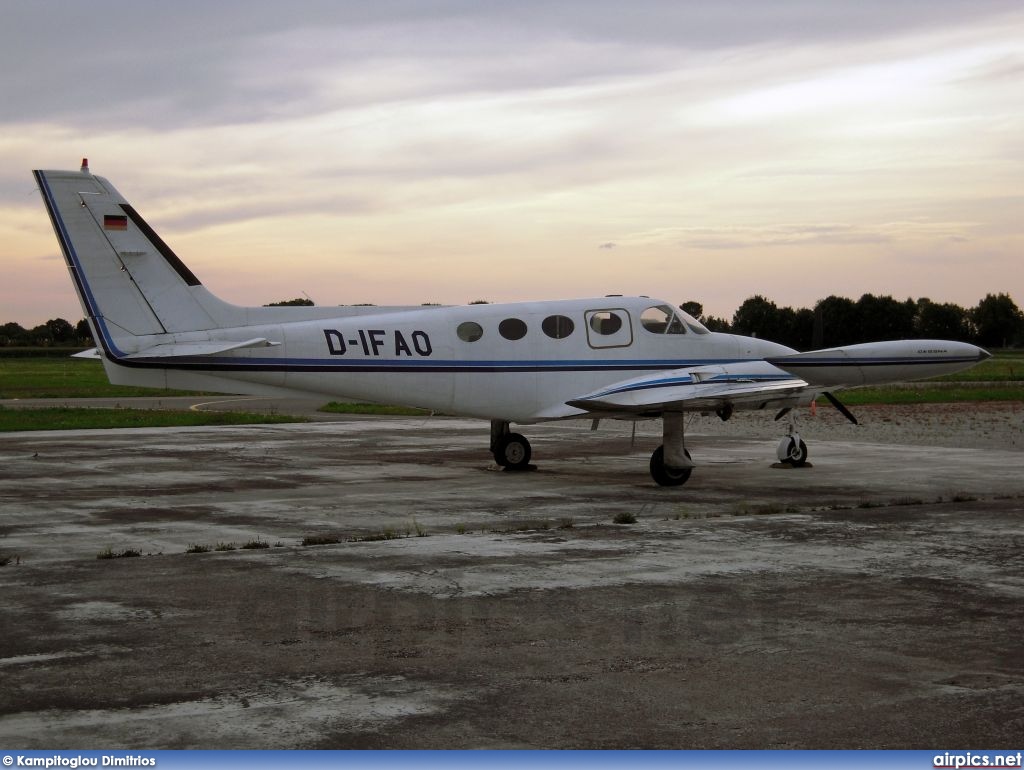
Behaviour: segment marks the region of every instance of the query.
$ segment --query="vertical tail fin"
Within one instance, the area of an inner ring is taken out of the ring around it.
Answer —
[[[208,292],[196,277],[105,178],[93,176],[84,163],[81,171],[38,171],[34,173],[80,299],[99,344],[109,351],[135,349],[130,338],[168,333],[206,331],[239,324],[241,308],[229,305]]]

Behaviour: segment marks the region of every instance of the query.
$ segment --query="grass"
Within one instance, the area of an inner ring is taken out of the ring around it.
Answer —
[[[108,382],[101,361],[69,358],[72,351],[44,351],[47,355],[39,355],[40,351],[24,351],[19,355],[14,348],[0,351],[0,399],[166,397],[197,394],[193,392],[114,385]],[[868,404],[916,404],[1024,400],[1024,350],[1003,350],[968,371],[936,378],[912,387],[891,387],[865,388],[841,391],[840,398],[844,403],[854,406]],[[406,416],[427,416],[430,410],[385,405],[332,402],[322,407],[321,411],[331,413]],[[150,426],[179,425],[248,424],[255,422],[297,421],[291,418],[254,420],[250,414],[237,422],[228,417],[223,423],[205,413],[202,418],[176,418],[172,423],[154,422]],[[136,416],[122,415],[129,423],[113,425],[74,424],[66,427],[134,427]],[[61,429],[57,415],[49,415],[49,427],[0,428],[4,430]],[[823,399],[820,406],[828,406]]]
[[[431,414],[430,410],[417,408],[376,404],[340,402],[330,402],[317,410],[325,413],[378,415],[393,416],[427,416]]]
[[[96,558],[102,560],[107,559],[141,557],[141,552],[135,549],[128,548],[121,551],[115,552],[108,546],[105,550],[97,554]]]
[[[58,358],[29,356],[23,357],[4,355],[0,357],[0,399],[157,397],[164,396],[193,395],[191,392],[113,385],[108,381],[101,362],[97,360],[73,359],[66,355]]]
[[[306,422],[305,418],[282,415],[269,415],[238,412],[181,411],[171,410],[78,408],[64,407],[33,409],[11,409],[0,406],[0,432],[23,431],[162,427],[173,427],[268,424]]]
[[[950,387],[930,387],[926,385],[914,387],[904,387],[896,386],[869,388],[860,388],[838,391],[837,396],[844,405],[850,406],[880,404],[933,404],[942,403],[1014,401],[1024,400],[1024,383],[1015,386],[1009,383],[1005,385]],[[818,406],[824,408],[830,406],[824,398],[818,400]]]
[[[505,534],[532,531],[546,531],[552,528],[551,522],[547,520],[529,519],[524,520],[513,520],[503,529],[492,529],[491,532],[497,534]]]
[[[340,538],[331,536],[308,536],[302,539],[301,546],[314,546],[339,544],[341,542]]]
[[[947,375],[935,378],[936,382],[1024,382],[1024,350],[1006,350],[992,351],[994,356],[966,371],[951,375]]]

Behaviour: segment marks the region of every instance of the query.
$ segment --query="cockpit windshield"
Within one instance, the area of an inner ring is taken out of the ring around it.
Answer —
[[[709,334],[710,332],[702,323],[692,316],[681,310],[677,310],[676,313],[681,316],[685,323],[693,333],[704,335],[705,334]]]
[[[687,328],[683,321],[674,309],[666,304],[647,308],[641,315],[640,321],[643,328],[649,332],[656,334],[687,334]]]

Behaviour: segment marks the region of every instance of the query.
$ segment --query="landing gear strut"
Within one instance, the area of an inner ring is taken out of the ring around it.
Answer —
[[[800,436],[796,429],[795,416],[791,409],[788,413],[789,418],[788,423],[787,435],[783,436],[777,447],[777,456],[780,462],[788,463],[794,467],[801,467],[807,464],[809,454],[807,446]]]
[[[532,451],[529,441],[523,436],[517,433],[510,432],[510,422],[492,419],[491,426],[490,449],[497,464],[507,469],[520,470],[527,468],[530,462]]]
[[[678,486],[683,484],[690,478],[694,465],[684,443],[684,414],[666,412],[663,416],[663,444],[653,452],[650,462],[650,473],[655,482],[661,486]]]

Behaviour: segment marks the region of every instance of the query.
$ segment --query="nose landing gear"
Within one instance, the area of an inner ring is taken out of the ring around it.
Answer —
[[[794,409],[788,408],[776,416],[776,421],[784,416],[788,416],[787,434],[781,438],[777,448],[777,456],[780,462],[788,463],[793,467],[801,467],[807,464],[809,454],[806,443],[802,440],[796,428],[796,418]]]

